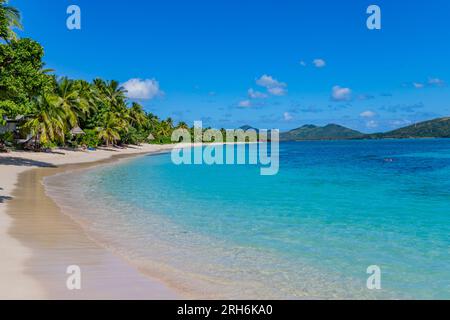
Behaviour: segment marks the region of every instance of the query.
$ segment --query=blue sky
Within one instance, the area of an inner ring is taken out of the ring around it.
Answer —
[[[290,129],[308,123],[321,125],[333,122],[366,132],[384,131],[418,121],[450,114],[450,0],[407,1],[353,0],[339,1],[319,0],[311,1],[261,0],[236,1],[230,0],[164,1],[142,0],[114,1],[100,0],[11,0],[10,4],[22,11],[24,28],[21,37],[31,37],[43,44],[46,52],[45,62],[60,75],[91,80],[96,77],[115,79],[127,86],[132,96],[157,115],[186,121],[203,120],[206,125],[229,128],[248,124],[264,128]],[[381,7],[382,30],[368,30],[366,26],[366,9],[371,3]],[[81,30],[68,30],[66,26],[66,8],[74,3],[81,8]]]

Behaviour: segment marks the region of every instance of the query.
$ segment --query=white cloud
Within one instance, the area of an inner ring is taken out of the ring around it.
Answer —
[[[376,114],[375,112],[369,110],[362,112],[360,115],[361,117],[366,118],[371,118],[375,116]]]
[[[253,99],[266,98],[267,98],[267,94],[266,94],[255,90],[251,88],[248,90],[248,94],[249,98]]]
[[[285,88],[281,87],[272,87],[274,88],[269,88],[268,91],[270,94],[277,96],[282,96],[286,94],[287,92],[287,90]]]
[[[317,68],[321,68],[326,66],[326,64],[325,60],[321,59],[315,59],[314,58],[313,63]]]
[[[256,81],[257,84],[263,87],[269,88],[276,87],[284,87],[287,85],[284,83],[280,82],[272,77],[265,74],[258,79]]]
[[[428,81],[418,82],[413,82],[412,85],[414,88],[419,89],[425,88],[428,87],[442,87],[446,85],[445,81],[439,78],[429,78]]]
[[[444,86],[445,84],[445,83],[442,79],[436,78],[431,78],[428,80],[428,84],[432,86]]]
[[[305,67],[306,66],[306,62],[302,60],[298,63],[300,63],[300,65]]]
[[[251,101],[249,100],[242,100],[244,101],[240,101],[238,104],[239,107],[246,108],[251,106]]]
[[[122,84],[122,85],[127,92],[127,97],[133,99],[151,99],[158,95],[162,95],[164,93],[160,89],[159,82],[154,79],[146,79],[144,80],[136,78],[133,78]]]
[[[270,94],[279,96],[284,95],[288,92],[285,88],[286,88],[287,84],[279,81],[275,79],[271,76],[265,74],[256,80],[256,84],[260,86],[265,87]]]
[[[351,89],[338,86],[334,86],[332,89],[332,92],[331,96],[334,101],[347,101],[351,100]]]
[[[289,121],[293,120],[293,116],[288,112],[284,112],[283,115],[283,117],[285,121]]]
[[[366,123],[366,127],[372,129],[378,127],[378,123],[376,121],[372,120],[371,120],[367,122]]]

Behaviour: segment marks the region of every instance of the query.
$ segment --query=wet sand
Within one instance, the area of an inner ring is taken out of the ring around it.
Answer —
[[[79,224],[63,213],[53,200],[46,195],[42,180],[47,176],[57,174],[68,170],[81,169],[104,163],[115,161],[119,158],[169,151],[174,146],[154,146],[149,145],[134,150],[111,152],[100,151],[89,155],[64,151],[64,155],[58,154],[13,153],[0,155],[0,299],[176,299],[181,297],[159,280],[145,276],[122,259],[104,248],[87,235]],[[67,268],[72,265],[78,265],[81,270],[81,290],[68,290],[66,283],[68,277]]]
[[[168,289],[160,282],[142,275],[118,257],[103,248],[85,234],[82,228],[68,216],[62,213],[55,203],[46,195],[42,182],[45,176],[52,175],[68,169],[73,169],[72,165],[59,168],[41,168],[25,172],[20,175],[18,181],[19,188],[13,193],[14,200],[10,204],[7,212],[14,221],[9,231],[10,235],[19,240],[22,244],[31,249],[33,253],[26,263],[25,272],[41,283],[46,292],[45,297],[52,299],[161,299],[176,298],[176,294]],[[81,290],[68,290],[66,284],[68,276],[67,267],[75,264],[81,268]]]

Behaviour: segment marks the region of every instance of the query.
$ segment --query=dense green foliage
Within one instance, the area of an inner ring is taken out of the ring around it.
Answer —
[[[170,137],[175,127],[172,119],[162,120],[150,113],[146,113],[141,105],[127,100],[126,93],[117,81],[107,81],[97,78],[91,83],[81,80],[73,80],[65,77],[59,78],[48,74],[49,70],[44,70],[44,50],[40,44],[30,39],[18,39],[12,28],[21,28],[20,17],[18,10],[7,5],[7,1],[0,0],[0,38],[5,42],[0,44],[0,125],[4,125],[6,118],[13,119],[20,115],[26,117],[19,127],[23,133],[33,135],[31,140],[36,148],[60,145],[82,146],[95,147],[99,145],[137,144],[150,140],[156,143],[170,143]],[[74,127],[77,132],[80,127],[85,134],[71,134]],[[187,128],[186,123],[179,123],[178,127]],[[0,147],[4,142],[3,134],[0,138]]]
[[[0,38],[7,42],[16,39],[17,37],[13,30],[15,28],[22,29],[21,21],[20,23],[21,17],[19,11],[15,8],[7,5],[9,0],[0,0]]]
[[[14,117],[20,114],[26,114],[32,111],[33,107],[32,99],[44,92],[48,92],[52,90],[53,77],[47,75],[43,69],[43,65],[42,58],[44,54],[43,48],[35,41],[28,39],[23,39],[19,40],[13,40],[8,44],[0,44],[0,108],[4,114],[10,117]]]

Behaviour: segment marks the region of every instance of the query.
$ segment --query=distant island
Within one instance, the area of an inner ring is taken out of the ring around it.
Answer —
[[[338,140],[361,139],[396,139],[419,138],[450,138],[450,117],[444,117],[418,123],[394,130],[382,133],[365,134],[356,130],[353,130],[337,124],[329,124],[325,126],[319,126],[308,124],[298,128],[285,132],[280,133],[280,141],[294,141],[317,140]]]
[[[323,127],[310,124],[308,124],[301,127],[285,132],[280,133],[280,140],[283,141],[313,140],[327,140],[350,139],[360,137],[364,135],[364,134],[358,131],[350,129],[340,125],[334,124],[329,124]]]

